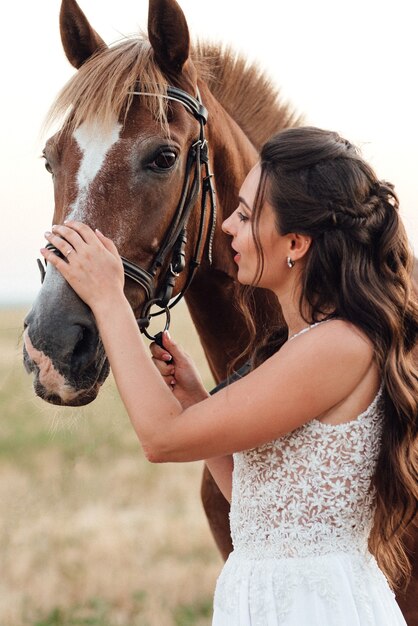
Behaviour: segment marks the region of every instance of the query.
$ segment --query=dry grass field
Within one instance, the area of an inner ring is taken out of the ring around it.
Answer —
[[[98,399],[88,407],[73,409],[51,407],[34,396],[30,379],[21,363],[21,328],[25,310],[0,310],[0,496],[1,510],[0,533],[0,626],[207,626],[211,620],[213,587],[222,564],[213,542],[199,500],[201,463],[161,465],[151,465],[145,459],[111,380],[106,383]],[[209,388],[211,380],[186,310],[182,305],[174,314],[172,333],[200,363]]]

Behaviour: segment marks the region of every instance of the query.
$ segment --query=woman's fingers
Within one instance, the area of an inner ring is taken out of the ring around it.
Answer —
[[[95,234],[97,237],[108,251],[115,255],[119,254],[118,253],[117,249],[113,241],[109,238],[104,235],[99,229],[95,229]]]
[[[166,350],[165,349],[160,347],[156,342],[152,342],[150,345],[150,350],[152,355],[154,359],[158,359],[167,362],[171,362],[172,358],[171,354]]]
[[[168,353],[172,356],[173,360],[178,364],[186,364],[190,359],[188,354],[184,350],[181,345],[177,344],[171,337],[168,331],[164,331],[162,339],[163,345]]]
[[[45,233],[46,239],[56,247],[66,257],[72,252],[71,247],[76,251],[80,251],[83,243],[94,248],[103,246],[109,252],[114,256],[118,257],[118,252],[116,247],[112,240],[108,238],[97,228],[94,232],[88,225],[78,222],[74,222],[70,221],[62,225],[54,225],[52,228],[52,233]]]
[[[175,366],[169,363],[163,361],[159,359],[153,357],[152,359],[156,367],[166,384],[172,389],[173,389],[176,384],[175,373]]]
[[[175,366],[169,353],[158,345],[158,344],[154,342],[150,344],[150,350],[152,355],[152,359],[156,367],[166,383],[173,390],[176,384],[175,373]]]
[[[65,248],[66,243],[71,245],[77,252],[84,243],[95,247],[105,243],[103,239],[109,242],[105,247],[110,250],[110,243],[112,247],[111,251],[114,253],[116,249],[113,243],[102,235],[102,238],[98,238],[93,230],[85,224],[78,222],[66,222],[65,224],[55,225],[52,226],[52,233],[47,232],[45,235],[49,242],[55,245],[66,257],[66,250],[68,250],[68,244]]]
[[[175,373],[175,369],[174,365],[169,364],[163,361],[156,359],[153,357],[152,359],[160,374],[164,377],[169,377],[169,376],[173,377]]]
[[[52,265],[58,269],[61,274],[65,277],[67,277],[67,271],[69,268],[68,262],[62,259],[58,256],[53,251],[43,247],[40,251],[45,260]],[[69,245],[67,242],[67,249]]]
[[[75,253],[82,243],[82,241],[78,234],[70,229],[66,229],[66,233],[61,227],[52,226],[52,232],[47,231],[44,235],[48,242],[52,244],[62,253],[64,257],[68,257],[71,253]]]
[[[63,225],[52,225],[52,232],[46,231],[45,238],[59,250],[64,257],[68,258],[70,254],[77,252],[82,252],[84,244],[91,249],[99,251],[100,248],[104,248],[114,256],[119,257],[117,249],[112,240],[106,237],[97,229],[94,231],[88,226],[79,222],[68,222]]]
[[[81,222],[70,220],[72,221],[65,221],[64,225],[56,227],[59,229],[64,229],[66,228],[78,234],[78,235],[85,243],[92,244],[97,244],[97,238],[95,233],[88,225]]]

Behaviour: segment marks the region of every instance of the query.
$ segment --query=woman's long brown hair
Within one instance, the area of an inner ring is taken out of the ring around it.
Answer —
[[[418,305],[413,293],[411,278],[413,258],[399,213],[398,199],[391,184],[377,179],[373,170],[364,160],[354,146],[335,133],[311,127],[285,129],[266,143],[260,153],[261,178],[253,212],[253,232],[259,258],[256,283],[262,273],[264,260],[258,234],[258,225],[263,204],[266,198],[276,212],[276,227],[282,235],[294,232],[313,237],[302,273],[301,313],[307,323],[312,323],[329,314],[353,323],[365,333],[372,343],[384,386],[385,417],[381,449],[374,478],[376,493],[376,512],[369,544],[380,566],[394,587],[409,579],[410,565],[402,543],[402,533],[416,516],[418,496],[418,376],[412,353],[418,337]],[[255,329],[251,317],[251,288],[245,288],[242,302],[254,340],[247,350],[255,367],[280,348],[287,339],[287,329],[283,324],[270,331],[266,339],[260,339],[265,329]],[[302,302],[307,303],[311,312],[308,318],[303,314]]]

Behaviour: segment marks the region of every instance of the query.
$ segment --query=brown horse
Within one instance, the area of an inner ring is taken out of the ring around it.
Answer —
[[[214,46],[199,46],[191,50],[186,20],[175,0],[150,0],[147,38],[130,39],[109,48],[91,26],[74,0],[63,0],[60,18],[61,35],[65,53],[78,72],[60,94],[51,116],[68,112],[61,130],[46,142],[44,153],[46,167],[53,177],[55,196],[53,223],[61,223],[71,215],[97,228],[113,239],[122,255],[141,268],[150,268],[173,225],[185,188],[193,186],[193,175],[186,185],[189,157],[203,127],[202,117],[192,109],[199,97],[209,113],[202,147],[209,145],[209,162],[215,178],[218,213],[216,227],[209,212],[202,215],[200,189],[187,220],[187,239],[180,244],[187,268],[174,278],[172,296],[181,293],[188,284],[201,233],[201,252],[197,255],[198,267],[185,298],[216,381],[225,378],[229,362],[240,354],[249,339],[241,316],[234,306],[235,266],[227,237],[222,232],[219,225],[234,210],[240,185],[257,158],[257,150],[270,135],[298,121],[287,106],[282,104],[264,76],[231,53]],[[36,393],[48,402],[76,406],[93,401],[108,373],[108,365],[91,312],[52,267],[48,266],[40,293],[26,319],[24,357],[27,370],[34,372]],[[202,498],[212,531],[224,558],[231,549],[228,520],[228,505],[206,471],[202,483]],[[260,329],[281,319],[277,301],[261,289],[255,297],[255,316]],[[418,591],[418,582],[415,577],[406,595],[398,598],[410,625],[418,626],[418,610],[412,607]],[[144,315],[145,289],[127,278],[125,292],[138,318]],[[165,257],[155,271],[154,293],[160,293],[170,269],[170,257]],[[184,103],[184,92],[193,98],[192,108]],[[183,96],[172,99],[178,88]]]

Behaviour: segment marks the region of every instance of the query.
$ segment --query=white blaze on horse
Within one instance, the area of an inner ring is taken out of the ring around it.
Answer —
[[[160,305],[166,313],[169,301],[184,295],[216,381],[226,377],[228,364],[241,353],[248,342],[246,326],[234,303],[236,267],[229,241],[219,226],[235,209],[240,185],[257,159],[257,151],[269,136],[299,121],[259,71],[231,53],[211,44],[191,47],[186,19],[175,0],[149,0],[148,38],[131,38],[109,48],[91,26],[74,0],[63,0],[60,17],[61,38],[67,58],[78,71],[60,94],[52,110],[53,119],[64,113],[62,129],[47,141],[44,151],[45,165],[53,176],[55,207],[52,223],[59,224],[72,217],[82,221],[113,239],[125,260],[126,294],[144,331],[148,322],[152,304]],[[48,265],[41,290],[25,322],[24,360],[27,370],[33,372],[35,392],[49,403],[77,406],[93,401],[110,370],[91,311],[52,267]],[[202,500],[219,549],[225,557],[231,549],[228,519],[228,505],[206,471],[202,483]],[[265,321],[281,323],[281,315],[274,298],[259,289],[255,299],[255,316],[261,329]],[[406,597],[398,599],[406,614],[413,616],[412,598],[418,587],[415,578]],[[213,183],[216,188],[218,220],[215,216]],[[418,613],[411,623],[418,626]]]

